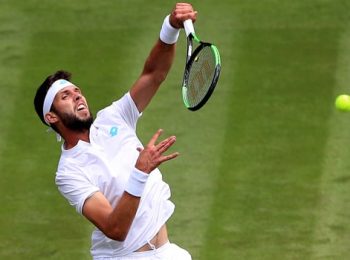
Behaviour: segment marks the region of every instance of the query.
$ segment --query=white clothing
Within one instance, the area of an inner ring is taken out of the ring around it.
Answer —
[[[63,148],[56,175],[56,183],[60,192],[81,215],[85,200],[98,191],[102,192],[113,208],[115,207],[123,193],[131,172],[135,170],[134,166],[139,154],[136,147],[143,147],[136,134],[136,124],[140,114],[129,92],[120,99],[98,113],[96,119],[90,129],[90,143],[79,141],[76,146],[68,150]],[[95,259],[124,256],[133,252],[144,245],[155,236],[161,227],[170,217],[174,210],[174,205],[170,200],[170,190],[168,185],[162,181],[161,172],[157,169],[150,173],[143,192],[137,213],[125,241],[121,242],[110,239],[96,228],[92,234],[92,244],[91,253]]]
[[[122,257],[110,258],[102,258],[99,260],[190,260],[192,259],[190,254],[185,250],[181,248],[175,244],[169,242],[160,247],[160,248],[148,251],[142,252],[135,252],[127,256]]]

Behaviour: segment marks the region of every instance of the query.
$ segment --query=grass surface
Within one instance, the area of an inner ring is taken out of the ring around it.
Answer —
[[[169,223],[170,239],[188,249],[196,259],[350,259],[348,247],[350,241],[349,136],[350,115],[334,111],[333,101],[338,94],[350,92],[350,3],[341,0],[283,1],[270,0],[256,1],[197,1],[192,2],[199,12],[196,30],[201,39],[215,42],[221,52],[223,68],[218,87],[207,105],[196,113],[187,112],[181,102],[180,86],[182,78],[185,47],[184,34],[181,35],[173,68],[162,88],[140,120],[138,132],[141,139],[147,141],[158,127],[164,128],[166,134],[176,134],[178,140],[175,149],[182,153],[178,159],[162,166],[164,178],[171,185],[176,211]],[[60,195],[54,184],[54,175],[61,150],[53,135],[47,134],[35,114],[32,103],[35,90],[47,75],[61,68],[73,71],[73,81],[82,88],[93,111],[98,111],[128,90],[141,71],[142,65],[157,37],[163,18],[173,6],[173,1],[37,1],[6,1],[0,1],[0,72],[1,80],[0,169],[1,175],[0,188],[2,192],[0,212],[0,259],[89,259],[91,225],[74,211]]]

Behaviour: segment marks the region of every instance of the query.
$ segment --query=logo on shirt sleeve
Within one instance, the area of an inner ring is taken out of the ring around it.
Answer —
[[[110,132],[110,136],[113,137],[117,135],[118,133],[118,128],[116,126],[112,126],[114,127],[111,127]]]

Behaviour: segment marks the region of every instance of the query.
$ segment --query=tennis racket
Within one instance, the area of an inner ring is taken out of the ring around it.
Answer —
[[[218,81],[221,69],[221,61],[219,52],[216,46],[210,43],[202,42],[195,33],[192,21],[191,19],[184,21],[184,27],[187,38],[187,48],[186,63],[182,87],[182,93],[184,105],[191,111],[195,111],[199,109],[207,102],[214,90]],[[193,48],[193,41],[200,45],[192,52]]]

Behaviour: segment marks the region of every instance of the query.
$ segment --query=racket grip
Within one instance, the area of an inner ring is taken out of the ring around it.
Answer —
[[[189,36],[189,34],[195,34],[193,23],[191,19],[187,19],[189,20],[185,20],[184,23],[183,23],[186,34],[186,36]]]

